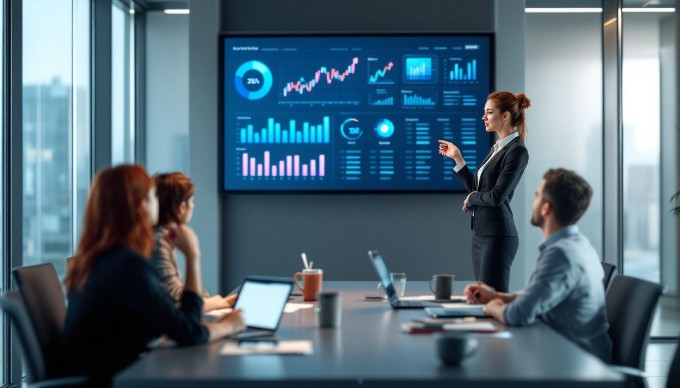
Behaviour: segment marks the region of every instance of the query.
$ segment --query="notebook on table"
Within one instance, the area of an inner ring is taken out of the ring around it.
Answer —
[[[246,327],[246,329],[238,333],[233,334],[228,338],[239,339],[273,335],[278,328],[281,319],[287,302],[293,287],[293,283],[292,279],[271,277],[253,276],[248,276],[244,280],[240,287],[237,299],[233,309],[241,309]]]
[[[368,250],[368,255],[376,271],[387,296],[388,301],[393,309],[415,309],[429,307],[441,307],[441,304],[429,301],[415,300],[402,300],[398,297],[391,279],[390,274],[382,257],[377,250]]]

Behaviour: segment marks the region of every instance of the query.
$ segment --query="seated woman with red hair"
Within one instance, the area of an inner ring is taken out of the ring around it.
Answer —
[[[244,326],[241,312],[237,310],[212,323],[201,323],[203,301],[201,297],[200,250],[195,236],[181,228],[176,229],[173,241],[186,252],[186,278],[179,305],[168,295],[149,260],[154,242],[152,227],[158,220],[158,204],[153,181],[140,165],[123,165],[101,171],[94,179],[87,202],[83,230],[77,252],[71,260],[65,281],[69,302],[63,333],[65,374],[91,375],[93,386],[109,385],[112,376],[137,359],[153,338],[166,335],[181,346],[204,343],[242,330]]]

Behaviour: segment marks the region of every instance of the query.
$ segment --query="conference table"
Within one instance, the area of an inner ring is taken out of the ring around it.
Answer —
[[[376,293],[376,282],[358,281],[325,281],[323,291],[342,291],[342,323],[340,328],[320,328],[314,307],[284,314],[276,336],[281,340],[311,339],[313,346],[313,355],[252,355],[230,356],[220,355],[219,351],[228,339],[194,347],[156,349],[114,377],[115,387],[311,387],[521,387],[623,387],[622,375],[540,322],[524,327],[504,327],[496,333],[470,333],[480,339],[477,351],[455,366],[443,365],[436,354],[436,337],[432,334],[408,334],[400,330],[400,323],[427,316],[423,310],[392,310],[386,301],[367,301],[364,296]],[[406,295],[421,295],[430,293],[426,282],[409,281]],[[455,293],[462,293],[462,282],[456,282]],[[292,303],[304,303],[298,295]]]

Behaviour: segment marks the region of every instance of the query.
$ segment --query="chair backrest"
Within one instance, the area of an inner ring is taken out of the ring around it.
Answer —
[[[621,365],[644,370],[645,355],[651,324],[656,306],[663,291],[663,286],[647,281],[627,276],[619,275],[614,278],[606,293],[606,309],[609,322],[609,334],[612,341],[612,364]]]
[[[604,275],[603,280],[604,289],[607,290],[608,287],[615,272],[616,268],[616,266],[612,264],[605,262],[601,262],[604,271]]]
[[[10,291],[0,297],[0,306],[5,314],[9,319],[11,326],[16,330],[23,357],[28,384],[46,379],[46,371],[45,362],[42,351],[31,321],[26,310],[21,296],[18,291]]]
[[[42,264],[32,266],[18,267],[12,271],[23,300],[25,308],[32,324],[46,364],[47,378],[51,378],[60,375],[62,358],[60,349],[61,335],[66,315],[65,295],[53,264]]]
[[[680,345],[679,343],[676,349],[675,354],[670,366],[667,378],[666,388],[675,388],[680,387]]]

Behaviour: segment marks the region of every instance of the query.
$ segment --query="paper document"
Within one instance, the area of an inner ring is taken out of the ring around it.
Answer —
[[[220,318],[234,309],[231,308],[226,308],[222,309],[218,309],[207,312],[203,315],[210,317]]]
[[[460,319],[455,322],[436,324],[430,324],[425,322],[419,321],[403,322],[401,325],[401,330],[411,334],[425,334],[429,333],[453,331],[486,333],[498,331],[498,327],[492,322],[487,320],[468,320]]]
[[[409,296],[401,297],[400,300],[414,300],[419,301],[417,300],[428,301],[434,301],[436,296],[432,295],[419,295],[417,296]],[[464,302],[466,301],[466,297],[461,295],[452,295],[450,299],[452,303],[453,302]]]
[[[284,313],[292,313],[302,309],[310,308],[314,306],[313,304],[309,303],[294,303],[290,302],[286,304],[284,309]],[[209,311],[204,314],[209,317],[220,318],[234,309],[230,308],[225,308],[224,309],[220,309]]]
[[[313,307],[314,305],[310,303],[294,303],[288,302],[290,303],[287,303],[284,309],[284,313],[292,313],[302,309],[305,309]]]
[[[272,342],[266,341],[240,341],[242,342],[231,341],[224,344],[220,350],[220,355],[240,355],[263,354],[288,354],[309,355],[313,353],[312,341],[308,340],[285,340]]]

